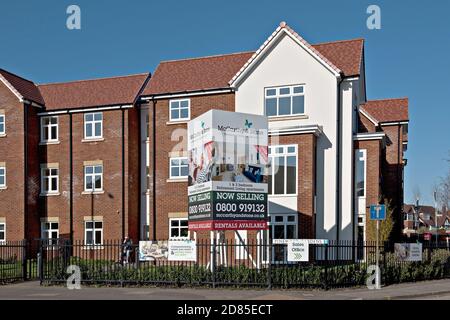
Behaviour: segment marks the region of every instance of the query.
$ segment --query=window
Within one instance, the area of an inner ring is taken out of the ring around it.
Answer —
[[[170,121],[172,121],[189,120],[190,116],[190,100],[188,99],[185,99],[181,100],[171,100],[170,103]]]
[[[302,85],[298,85],[294,86],[290,86],[271,88],[265,88],[265,112],[266,116],[282,116],[297,115],[304,114],[304,107],[305,101],[304,92],[305,87]]]
[[[360,149],[355,151],[355,178],[356,196],[359,197],[365,197],[366,181],[365,183],[366,177],[366,150],[364,149]]]
[[[85,245],[101,245],[103,240],[103,222],[99,221],[85,221]]]
[[[188,238],[189,235],[188,230],[188,219],[186,218],[171,218],[170,221],[170,238]]]
[[[98,139],[102,138],[103,134],[103,117],[102,113],[89,113],[84,115],[85,129],[85,139]]]
[[[269,158],[271,163],[269,179],[268,180],[269,195],[297,195],[297,145],[287,145],[285,146],[273,146],[269,147]]]
[[[59,189],[59,170],[56,168],[42,168],[41,171],[41,193],[44,194],[51,194],[58,193]]]
[[[272,239],[298,239],[298,229],[297,214],[274,214],[270,215],[269,230],[269,237]],[[287,262],[287,250],[286,245],[274,245],[272,251],[272,257],[274,262]]]
[[[41,119],[41,141],[44,142],[53,142],[58,141],[58,117],[44,117],[42,118]]]
[[[176,178],[174,179],[180,178],[184,178],[188,176],[189,169],[188,168],[188,159],[185,157],[181,157],[177,158],[170,158],[170,178]]]
[[[6,223],[0,223],[0,242],[2,242],[6,241]]]
[[[85,190],[86,192],[97,191],[102,191],[103,189],[103,166],[101,165],[95,165],[93,166],[85,166]]]
[[[0,188],[6,188],[6,167],[0,167]]]
[[[59,237],[59,223],[57,222],[42,222],[41,227],[41,238],[45,240],[47,240],[49,245],[53,244],[54,240],[58,239]]]
[[[0,114],[0,135],[5,135],[6,133],[5,114],[4,116],[4,114]]]

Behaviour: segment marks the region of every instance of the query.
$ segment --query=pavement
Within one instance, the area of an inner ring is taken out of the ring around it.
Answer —
[[[371,290],[363,288],[336,289],[327,291],[321,290],[275,290],[235,289],[179,288],[145,287],[93,287],[83,286],[78,290],[70,290],[62,286],[40,286],[39,282],[31,281],[0,286],[0,300],[415,300],[419,299],[440,300],[450,300],[450,279],[393,285],[378,290]]]

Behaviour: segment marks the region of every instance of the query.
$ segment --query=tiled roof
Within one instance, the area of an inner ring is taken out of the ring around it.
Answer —
[[[396,99],[371,100],[360,106],[360,109],[368,114],[372,118],[381,123],[386,122],[407,121],[409,120],[408,109],[408,98],[400,98]]]
[[[10,90],[11,90],[23,98],[23,99],[43,105],[44,103],[43,99],[37,87],[33,82],[26,79],[20,77],[14,74],[0,68],[0,77],[7,81],[7,84]]]
[[[256,52],[245,52],[238,53],[171,61],[164,61],[160,63],[151,79],[143,92],[143,95],[154,95],[172,93],[180,93],[192,91],[198,91],[210,89],[227,88],[230,81],[238,72],[253,56]],[[325,58],[343,72],[345,76],[352,76],[359,75],[361,71],[360,68],[363,57],[363,39],[354,39],[356,40],[339,41],[319,44],[310,46],[320,55]]]
[[[143,92],[143,95],[151,95],[192,91],[198,91],[212,89],[225,88],[229,87],[228,82],[248,60],[253,54],[253,52],[244,52],[231,54],[171,61],[164,61],[159,64],[147,86]]]
[[[132,75],[98,79],[60,83],[37,85],[45,102],[46,110],[67,109],[101,106],[110,106],[115,105],[132,104],[140,93],[149,76],[147,73]]]
[[[347,77],[360,75],[361,71],[360,69],[363,56],[364,39],[355,39],[351,40],[348,40],[316,44],[312,46],[318,51],[341,70]]]

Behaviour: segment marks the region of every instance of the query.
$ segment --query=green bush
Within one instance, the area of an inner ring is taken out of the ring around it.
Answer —
[[[44,269],[46,281],[63,281],[69,277],[66,271],[68,265],[76,265],[80,267],[83,282],[93,283],[116,282],[130,282],[138,284],[147,283],[162,283],[178,285],[211,285],[214,279],[215,283],[237,286],[246,286],[253,285],[266,286],[269,280],[267,267],[260,269],[247,267],[243,265],[230,267],[222,266],[217,267],[214,275],[207,266],[193,265],[154,265],[150,263],[131,264],[124,266],[112,261],[102,260],[90,260],[73,257],[65,260],[60,258],[47,261]],[[368,276],[367,271],[368,266],[375,263],[374,261],[358,262],[340,261],[339,265],[325,267],[317,264],[301,265],[271,265],[271,282],[274,287],[288,288],[295,287],[318,287],[353,286],[364,285]],[[400,262],[393,253],[382,254],[380,264],[382,275],[382,283],[386,285],[396,283],[445,278],[450,276],[450,252],[446,250],[435,250],[430,252],[426,251],[422,262]]]

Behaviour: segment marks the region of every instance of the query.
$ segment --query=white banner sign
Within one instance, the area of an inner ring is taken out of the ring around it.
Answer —
[[[191,261],[195,262],[197,258],[196,245],[195,241],[191,240],[176,240],[172,241],[169,241],[168,248],[169,253],[168,258],[169,261]]]
[[[300,239],[300,240],[308,242],[309,244],[313,244],[320,245],[328,244],[330,242],[326,239]],[[297,241],[299,239],[273,239],[272,242],[274,244],[288,244],[288,243],[293,241]]]
[[[309,261],[309,244],[307,240],[294,240],[287,243],[287,249],[288,251],[287,256],[287,260],[290,262],[302,262]]]
[[[422,244],[420,243],[395,243],[394,250],[395,248],[395,253],[398,259],[402,261],[422,261]]]

